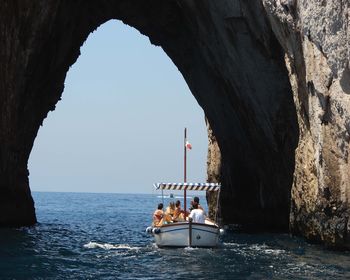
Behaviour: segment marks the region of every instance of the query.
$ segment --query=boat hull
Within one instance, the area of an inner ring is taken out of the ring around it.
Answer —
[[[169,224],[154,228],[153,233],[156,243],[158,247],[214,247],[218,246],[220,229],[217,225],[211,225],[200,223],[177,222],[179,223]]]

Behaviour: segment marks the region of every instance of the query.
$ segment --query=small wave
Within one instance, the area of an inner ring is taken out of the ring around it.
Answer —
[[[285,250],[281,249],[267,249],[263,251],[265,252],[263,253],[275,255],[285,254],[286,252]]]
[[[249,246],[249,249],[255,251],[263,251],[268,249],[268,246],[265,244],[253,244]]]
[[[127,250],[139,250],[140,248],[141,247],[136,247],[130,246],[127,244],[116,244],[116,245],[105,243],[103,244],[95,242],[90,242],[88,243],[83,245],[84,248],[92,249],[99,248],[106,250],[116,250],[120,249]]]
[[[185,247],[184,250],[189,251],[198,250],[198,248],[196,247]]]
[[[222,243],[224,246],[231,247],[237,247],[246,246],[246,244],[242,243],[242,244],[230,242],[224,242]]]
[[[254,244],[249,247],[250,250],[261,252],[270,255],[276,255],[285,254],[286,252],[285,250],[281,249],[275,249],[271,248],[265,244],[260,245],[258,244]]]
[[[242,243],[243,244],[229,242],[225,242],[224,244],[223,242],[223,247],[230,248],[228,249],[238,250],[242,253],[252,253],[256,254],[256,253],[260,254],[273,255],[282,255],[287,253],[285,250],[281,249],[277,249],[271,248],[265,244],[254,244],[250,245]]]

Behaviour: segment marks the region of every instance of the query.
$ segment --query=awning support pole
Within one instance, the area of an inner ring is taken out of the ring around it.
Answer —
[[[187,130],[185,127],[184,132],[184,146],[183,144],[184,150],[184,181],[186,184],[186,167],[187,169],[186,162],[186,146],[187,134]],[[186,199],[187,201],[186,194],[186,186],[184,189],[184,218],[186,221],[187,208]]]

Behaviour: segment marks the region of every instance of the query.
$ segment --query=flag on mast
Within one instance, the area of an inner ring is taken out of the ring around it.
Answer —
[[[187,149],[191,150],[192,148],[191,142],[190,144],[187,140],[185,145]]]

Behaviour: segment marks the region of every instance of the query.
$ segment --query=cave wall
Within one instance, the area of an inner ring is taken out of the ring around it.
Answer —
[[[207,119],[205,119],[206,123],[208,138],[208,142],[207,165],[207,179],[206,177],[207,182],[217,183],[221,183],[221,161],[222,163],[220,147]],[[222,226],[223,222],[221,216],[221,209],[219,201],[220,196],[220,192],[206,191],[206,197],[208,208],[208,214],[209,218],[215,221]]]
[[[65,0],[4,0],[0,9],[0,226],[35,224],[35,211],[29,188],[27,162],[38,130],[49,111],[54,109],[63,91],[66,73],[78,57],[80,47],[92,31],[109,19],[118,19],[135,28],[148,37],[153,44],[161,46],[178,68],[205,114],[215,139],[209,149],[213,158],[208,164],[208,179],[220,177],[223,187],[220,200],[222,219],[224,223],[237,223],[260,228],[287,230],[290,224],[293,232],[332,243],[347,243],[349,184],[347,170],[348,125],[348,85],[349,71],[348,62],[347,3],[333,4],[325,1],[259,0],[244,1],[234,0],[167,0],[84,0],[71,1]],[[339,226],[341,231],[335,230]]]
[[[349,157],[350,123],[349,114],[350,110],[349,31],[349,19],[350,5],[349,1],[318,1],[314,0],[292,1],[273,1],[265,0],[264,3],[275,34],[286,52],[286,60],[298,115],[299,131],[300,137],[296,153],[295,170],[293,183],[290,222],[291,231],[317,241],[322,241],[330,245],[342,247],[350,247],[350,202]]]
[[[26,1],[2,1],[0,8],[0,125],[0,226],[17,226],[34,224],[36,220],[34,204],[29,187],[27,163],[38,130],[48,112],[54,109],[62,93],[64,86],[64,80],[69,67],[75,61],[79,54],[79,47],[72,47],[81,45],[92,30],[90,26],[97,26],[100,22],[95,21],[88,16],[90,7],[77,1],[68,5],[61,1]]]

